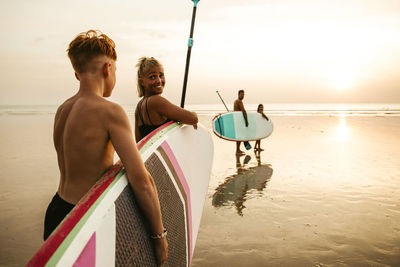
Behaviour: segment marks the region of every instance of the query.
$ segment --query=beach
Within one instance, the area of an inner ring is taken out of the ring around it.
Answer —
[[[243,157],[235,157],[235,143],[220,139],[212,133],[211,123],[214,113],[200,114],[200,122],[209,130],[214,142],[214,161],[201,223],[191,266],[400,266],[400,148],[400,116],[351,116],[345,115],[299,116],[273,115],[274,131],[270,137],[261,141],[262,152],[258,155],[251,148]],[[52,136],[54,114],[49,113],[31,114],[12,114],[2,113],[0,117],[0,163],[1,169],[0,210],[0,266],[20,266],[26,264],[43,242],[42,237],[44,213],[51,198],[57,189],[59,174]]]
[[[260,144],[266,150],[261,153],[261,163],[265,181],[254,175],[252,169],[260,164],[252,151],[240,158],[238,168],[233,144],[214,137],[215,157],[212,175],[196,246],[192,266],[400,266],[400,194],[398,188],[400,184],[400,141],[398,137],[400,133],[400,117],[336,116],[279,116],[271,118],[274,123],[274,133]],[[223,183],[228,200],[222,205],[212,205]],[[252,157],[245,165],[247,155]],[[249,170],[243,176],[243,169]],[[242,180],[247,173],[247,181]],[[264,188],[258,186],[264,182]]]

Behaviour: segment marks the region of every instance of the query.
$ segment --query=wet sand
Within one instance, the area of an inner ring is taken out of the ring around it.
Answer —
[[[238,159],[234,153],[236,144],[216,138],[213,134],[215,153],[213,169],[199,233],[193,258],[193,266],[400,266],[400,168],[400,117],[381,117],[277,116],[272,118],[275,128],[272,136],[260,142],[263,149],[258,158],[252,149]],[[58,185],[58,171],[56,157],[52,142],[52,125],[53,115],[0,115],[0,164],[1,168],[0,207],[0,266],[20,266],[25,264],[42,243],[42,229],[45,210]],[[202,115],[199,120],[211,131],[211,115]]]
[[[263,149],[258,160],[253,151],[248,151],[246,156],[241,157],[238,164],[234,154],[235,144],[214,137],[215,149],[215,158],[212,175],[194,255],[192,266],[400,266],[400,158],[400,117],[272,117],[275,127],[272,136],[260,142]]]
[[[0,192],[0,266],[24,266],[42,244],[43,222],[45,211],[50,200],[57,190],[59,177],[57,161],[52,139],[52,122],[55,115],[1,115],[0,120],[0,167],[1,171],[0,178],[1,183]]]

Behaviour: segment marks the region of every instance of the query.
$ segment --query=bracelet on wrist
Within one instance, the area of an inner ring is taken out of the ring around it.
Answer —
[[[161,234],[149,236],[153,239],[161,239],[166,236],[167,236],[167,231],[165,227],[163,231]]]

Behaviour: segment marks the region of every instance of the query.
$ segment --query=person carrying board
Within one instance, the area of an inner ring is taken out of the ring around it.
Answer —
[[[244,94],[245,96],[244,90],[239,90],[238,93],[238,100],[237,98],[234,102],[234,111],[241,111],[243,114],[245,120],[245,124],[247,128],[249,124],[248,122],[247,113],[244,107],[242,100],[244,99]],[[236,144],[236,153],[237,155],[241,155],[245,154],[244,152],[240,150],[240,147],[241,141],[237,141]]]
[[[258,113],[261,113],[262,117],[268,121],[269,120],[267,116],[263,113],[264,109],[264,108],[263,104],[259,104],[257,110]],[[257,140],[255,143],[254,151],[263,151],[265,150],[260,147],[261,140]]]
[[[44,227],[44,240],[48,237],[63,219],[106,171],[113,166],[114,152],[118,154],[126,170],[129,182],[139,206],[147,219],[152,236],[160,236],[154,242],[157,263],[161,265],[168,257],[168,246],[163,225],[158,196],[153,179],[145,167],[133,138],[130,123],[126,114],[121,106],[105,99],[111,95],[116,82],[116,62],[117,56],[114,42],[107,36],[98,31],[90,30],[78,35],[69,45],[68,54],[75,72],[75,76],[80,85],[78,92],[62,104],[56,112],[54,124],[54,141],[60,173],[60,180],[58,189],[46,211]]]

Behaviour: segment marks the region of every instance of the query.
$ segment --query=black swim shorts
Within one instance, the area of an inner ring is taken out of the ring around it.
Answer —
[[[44,239],[45,241],[48,237],[64,218],[74,207],[75,205],[69,203],[65,201],[56,193],[49,205],[46,212],[44,224]]]

